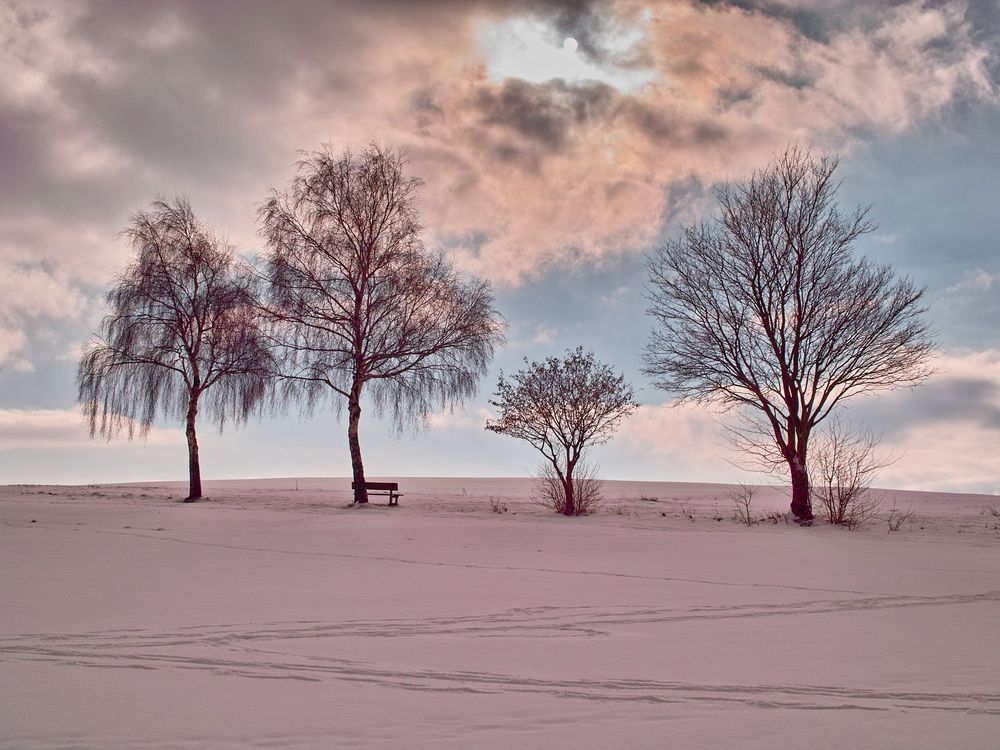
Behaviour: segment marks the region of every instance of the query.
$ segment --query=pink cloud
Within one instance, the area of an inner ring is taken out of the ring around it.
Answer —
[[[937,419],[920,420],[918,411],[916,420],[897,435],[883,442],[884,448],[900,458],[880,473],[878,481],[888,486],[910,489],[943,490],[1000,493],[1000,452],[995,448],[1000,442],[1000,425],[988,414],[1000,415],[1000,350],[989,350],[943,354],[936,362],[937,371],[927,384],[931,388],[937,383],[952,383],[957,400],[967,399],[970,395],[963,384],[982,384],[986,401],[969,402],[973,415],[952,413]],[[919,408],[920,390],[913,392],[912,403]]]
[[[862,9],[818,5],[846,21],[823,42],[806,36],[781,14],[693,2],[657,3],[619,0],[584,15],[580,56],[599,79],[538,82],[493,78],[482,29],[521,17],[550,32],[554,51],[560,51],[564,33],[556,12],[513,3],[504,5],[427,3],[396,7],[391,18],[373,8],[368,12],[272,15],[266,6],[255,15],[283,64],[261,67],[270,57],[246,59],[246,64],[206,68],[202,57],[219,66],[212,25],[221,22],[209,5],[123,15],[116,46],[80,33],[88,20],[85,6],[57,4],[38,14],[0,10],[0,101],[22,113],[42,113],[46,175],[63,184],[91,181],[131,185],[112,209],[40,225],[34,241],[23,236],[23,218],[0,217],[0,241],[6,234],[17,247],[3,252],[8,258],[44,237],[45,256],[71,269],[74,282],[104,278],[121,263],[125,249],[113,239],[129,213],[159,192],[188,191],[199,210],[246,251],[258,248],[252,209],[268,187],[285,184],[297,150],[332,140],[337,147],[377,138],[410,149],[413,171],[425,179],[424,218],[431,241],[456,247],[468,268],[512,284],[543,269],[580,260],[593,263],[646,248],[658,238],[664,214],[686,213],[669,187],[692,180],[703,185],[744,174],[792,139],[846,149],[859,128],[896,133],[940,111],[959,95],[995,99],[984,65],[985,55],[956,4],[931,7],[916,2]],[[177,180],[188,155],[152,151],[151,147],[177,140],[169,130],[133,143],[74,99],[67,75],[107,94],[132,85],[151,55],[175,55],[169,84],[207,123],[223,101],[228,111],[224,143],[189,144],[214,155],[238,145],[237,160],[206,185]],[[649,73],[635,90],[618,90],[610,73],[640,69]],[[301,36],[328,29],[332,37],[323,55],[312,55]],[[228,31],[218,44],[232,46],[229,61],[246,52],[247,40]],[[69,236],[87,237],[87,264]]]
[[[0,409],[0,450],[16,448],[39,448],[99,446],[105,444],[102,439],[91,439],[84,417],[78,409]],[[146,439],[135,442],[144,445],[180,445],[184,443],[184,436],[181,430],[169,430],[154,428]]]
[[[996,94],[984,70],[985,50],[973,43],[970,29],[956,7],[928,8],[916,3],[873,11],[865,31],[850,26],[824,43],[804,37],[785,19],[731,7],[677,3],[650,6],[636,56],[658,73],[654,81],[629,94],[595,81],[531,83],[514,79],[494,80],[471,58],[466,28],[457,28],[452,65],[429,65],[438,75],[419,89],[420,109],[412,110],[413,93],[391,112],[374,111],[380,122],[397,122],[396,138],[411,147],[415,169],[428,180],[425,220],[436,236],[458,242],[470,267],[505,283],[581,257],[591,261],[647,247],[658,235],[668,203],[668,187],[693,176],[703,184],[740,176],[767,161],[771,153],[793,139],[835,148],[851,148],[851,133],[863,128],[896,133],[948,106],[958,94],[994,99]],[[620,13],[639,17],[642,3],[628,3]],[[462,244],[462,237],[481,238],[476,244]]]

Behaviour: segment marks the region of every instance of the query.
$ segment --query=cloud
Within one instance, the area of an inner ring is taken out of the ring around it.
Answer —
[[[991,290],[1000,280],[1000,273],[991,273],[980,268],[970,271],[966,271],[962,280],[947,287],[944,294],[960,296],[973,295]]]
[[[538,325],[535,329],[535,333],[531,340],[531,344],[536,345],[546,345],[552,343],[562,336],[565,332],[560,326]]]
[[[27,336],[24,331],[16,328],[10,328],[0,324],[0,363],[12,362],[17,366],[24,361],[15,356],[23,350],[27,340]]]
[[[994,447],[1000,443],[1000,349],[942,354],[935,363],[937,371],[923,386],[860,400],[850,405],[849,418],[870,426],[876,434],[881,434],[883,448],[890,454],[901,458],[880,473],[877,483],[900,488],[984,492],[1000,492],[1000,456]]]
[[[720,431],[722,414],[707,407],[690,404],[641,405],[622,425],[614,441],[604,453],[623,457],[630,453],[641,457],[646,464],[656,464],[661,476],[672,480],[731,481],[733,476],[743,476],[744,472],[732,465],[719,472],[731,455],[731,450]],[[609,467],[612,462],[604,461]]]
[[[512,135],[532,146],[541,146],[544,150],[536,152],[540,160],[548,153],[561,151],[568,146],[575,129],[585,127],[590,122],[604,122],[618,95],[614,88],[598,82],[571,84],[559,80],[537,85],[516,78],[506,79],[497,87],[481,87],[472,105],[476,110],[475,123],[488,129],[498,131],[501,139],[507,135]]]
[[[937,373],[923,386],[852,401],[844,417],[848,423],[869,426],[881,439],[879,453],[896,460],[876,475],[875,486],[936,491],[1000,493],[1000,453],[995,449],[1000,442],[1000,349],[940,355],[936,363]],[[751,471],[751,462],[742,461],[723,431],[731,416],[697,404],[642,405],[633,416],[624,422],[615,440],[601,452],[612,459],[601,462],[625,476],[641,474],[676,480],[707,481],[788,481],[780,467],[774,477]]]
[[[470,409],[461,409],[447,410],[430,414],[427,418],[427,425],[432,429],[439,430],[482,431],[487,421],[495,416],[489,409],[481,407]]]
[[[75,409],[0,409],[0,450],[28,448],[49,448],[80,447],[104,444],[103,438],[91,439],[85,420],[80,411]],[[184,442],[182,431],[153,428],[145,440],[138,441],[150,445],[178,445]]]
[[[850,412],[858,414],[888,441],[898,443],[917,428],[933,428],[947,423],[1000,431],[1000,350],[986,350],[985,351],[938,355],[932,366],[937,370],[925,383],[915,388],[872,395],[850,402]]]
[[[890,450],[899,449],[900,458],[893,464],[879,472],[875,480],[875,485],[903,489],[1000,494],[1000,456],[994,447],[1000,439],[997,430],[972,423],[958,421],[913,426],[900,438],[887,446]]]
[[[995,101],[995,88],[984,63],[989,50],[972,40],[972,29],[957,6],[928,7],[913,2],[858,15],[854,22],[826,26],[822,34],[806,35],[786,16],[728,5],[703,6],[680,2],[661,5],[643,21],[638,56],[658,78],[631,92],[597,81],[497,79],[474,70],[424,89],[422,101],[434,104],[421,112],[414,159],[440,193],[428,200],[429,224],[456,236],[485,236],[485,241],[465,249],[470,267],[506,283],[550,267],[600,259],[647,247],[661,232],[663,215],[677,210],[671,188],[695,176],[702,185],[741,175],[761,164],[792,138],[845,149],[866,132],[899,133],[966,97]],[[608,6],[609,16],[635,14],[638,4]],[[447,198],[453,190],[461,192],[461,202]]]
[[[990,46],[959,3],[837,4],[827,10],[809,3],[587,2],[350,2],[340,5],[181,1],[164,4],[13,2],[0,10],[0,133],[6,172],[0,183],[0,243],[8,254],[38,253],[69,270],[69,282],[82,286],[119,268],[128,251],[115,236],[132,212],[159,193],[188,193],[198,211],[247,252],[258,248],[252,208],[269,187],[287,182],[296,150],[333,140],[335,147],[377,138],[409,148],[413,169],[428,181],[422,204],[431,239],[458,249],[467,267],[507,284],[550,269],[646,249],[690,195],[674,189],[694,178],[703,185],[747,173],[792,138],[845,148],[866,131],[896,133],[962,99],[994,100]],[[496,68],[497,49],[481,37],[490,28],[525,34],[559,56],[563,37],[577,38],[580,75],[554,67],[551,79],[524,80]],[[634,87],[600,72],[613,70],[643,74]],[[66,237],[84,238],[85,251]]]
[[[86,305],[86,297],[69,283],[61,269],[50,271],[39,266],[7,265],[6,269],[0,265],[0,296],[4,301],[5,314],[23,317],[76,318],[82,313]]]
[[[630,287],[626,285],[620,285],[601,295],[600,299],[603,304],[610,307],[616,307],[620,305],[625,297],[630,293]]]
[[[80,317],[88,306],[88,300],[62,267],[51,270],[41,266],[13,263],[0,257],[0,331],[0,365],[11,365],[17,371],[31,371],[34,367],[32,362],[24,356],[33,343],[47,342],[53,338],[53,324],[60,321],[74,320]]]

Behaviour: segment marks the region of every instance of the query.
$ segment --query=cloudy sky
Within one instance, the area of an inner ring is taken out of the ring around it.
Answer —
[[[470,2],[464,0],[303,2],[64,2],[0,0],[0,482],[79,482],[184,478],[185,449],[178,425],[160,423],[145,443],[91,441],[75,404],[74,373],[81,344],[101,321],[108,282],[129,257],[118,230],[156,195],[187,195],[198,213],[247,256],[261,251],[254,211],[269,189],[287,184],[299,150],[362,145],[374,139],[406,149],[412,171],[426,182],[420,205],[429,245],[452,250],[465,270],[492,279],[510,337],[478,399],[459,412],[433,415],[425,432],[394,437],[389,425],[366,419],[361,433],[369,475],[524,475],[537,465],[530,448],[482,429],[498,371],[581,344],[627,373],[644,405],[598,457],[605,477],[728,482],[743,477],[720,435],[717,417],[691,408],[677,409],[639,373],[639,356],[651,324],[644,312],[644,254],[682,225],[712,212],[711,185],[743,177],[792,140],[842,154],[843,203],[870,204],[879,229],[857,249],[926,285],[940,350],[935,377],[920,389],[856,402],[850,418],[869,422],[898,460],[879,477],[885,487],[1000,492],[1000,20],[994,0],[908,2],[847,0],[727,0]],[[221,435],[203,428],[203,470],[206,477],[349,475],[345,430],[329,412],[305,420],[294,413]]]

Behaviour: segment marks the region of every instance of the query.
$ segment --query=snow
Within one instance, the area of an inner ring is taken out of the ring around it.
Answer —
[[[0,489],[0,748],[769,748],[998,748],[1000,735],[1000,545],[1000,497],[884,491],[883,507],[912,508],[915,516],[895,533],[880,519],[855,532],[819,525],[805,530],[778,517],[750,528],[735,523],[727,486],[608,481],[606,505],[596,516],[566,520],[531,504],[526,479],[401,479],[401,506],[350,509],[349,478],[207,482],[208,501],[183,505],[181,483]],[[754,502],[760,513],[786,509],[785,492],[766,488]],[[507,506],[507,513],[490,512],[491,498]]]

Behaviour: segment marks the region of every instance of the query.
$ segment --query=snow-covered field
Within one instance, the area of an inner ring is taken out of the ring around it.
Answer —
[[[915,514],[894,533],[881,519],[858,531],[820,526],[805,530],[776,518],[751,528],[735,524],[727,486],[610,482],[606,507],[594,517],[564,520],[530,504],[526,480],[401,479],[401,506],[349,509],[349,479],[207,482],[207,502],[181,505],[182,484],[0,488],[0,746],[7,748],[673,748],[1000,748],[1000,516],[1000,497],[891,492],[884,502]],[[767,489],[756,501],[760,513],[787,507],[783,492]]]

